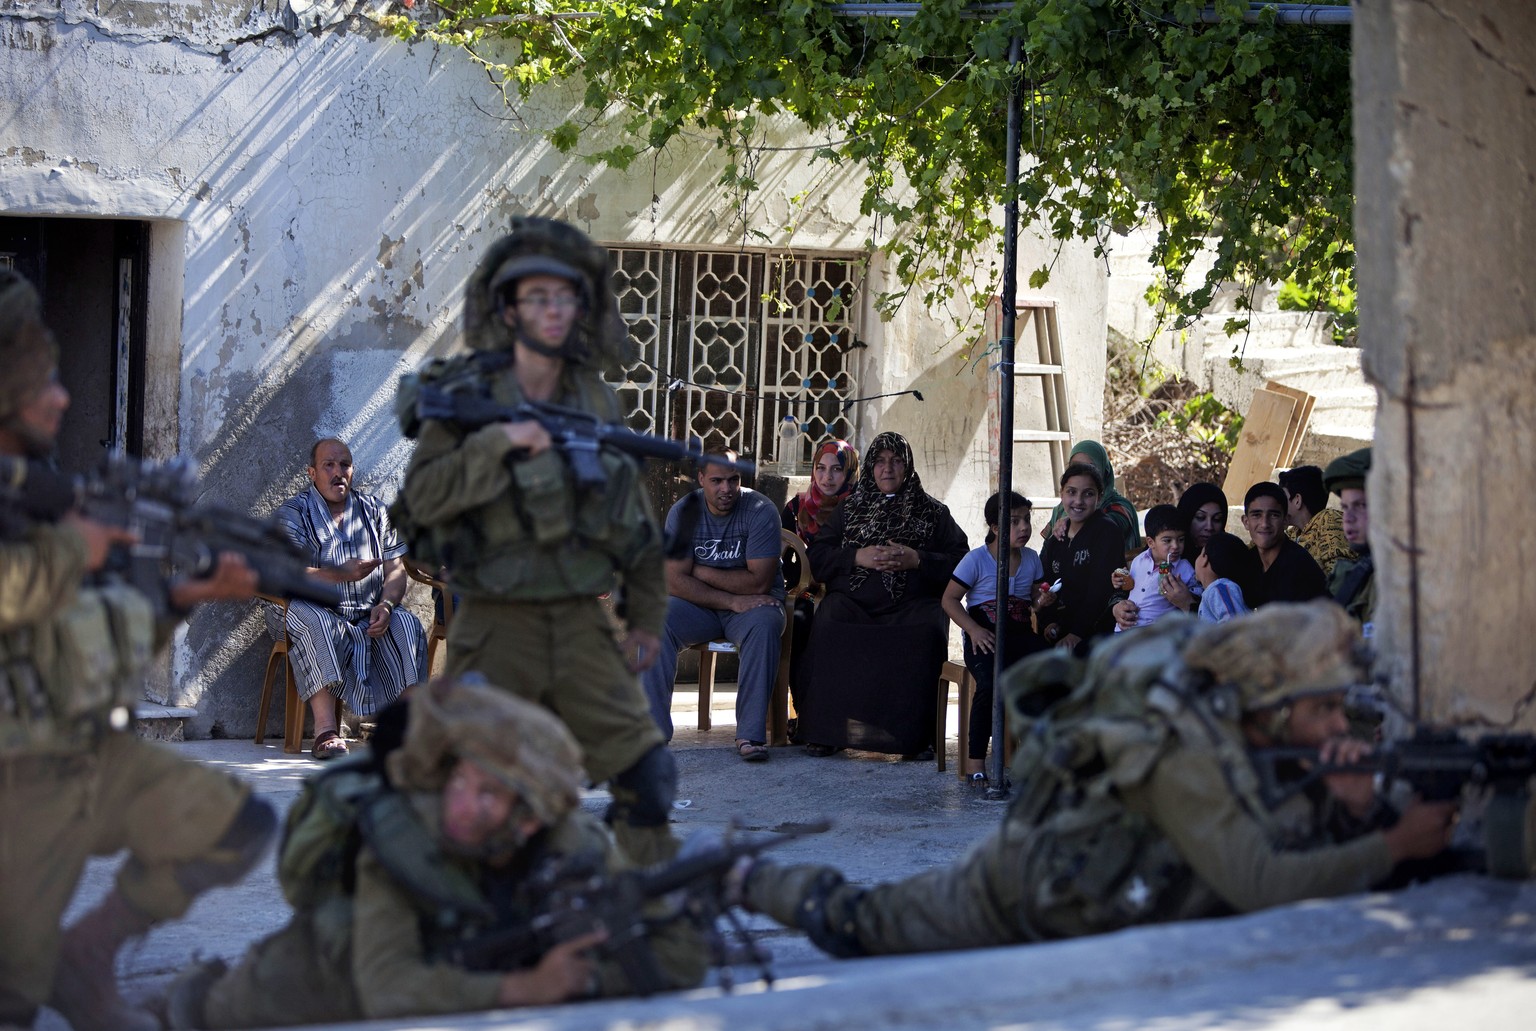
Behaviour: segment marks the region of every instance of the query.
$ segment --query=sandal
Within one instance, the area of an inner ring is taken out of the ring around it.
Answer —
[[[765,745],[739,738],[735,743],[737,754],[745,762],[759,762],[766,761],[769,757],[769,752]]]
[[[347,755],[349,751],[346,741],[334,730],[328,730],[317,734],[312,745],[311,754],[314,760],[324,762]]]

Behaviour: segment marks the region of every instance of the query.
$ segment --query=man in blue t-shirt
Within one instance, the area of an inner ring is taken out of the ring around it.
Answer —
[[[780,517],[773,503],[763,495],[742,487],[740,473],[727,465],[707,463],[698,471],[699,488],[678,501],[667,514],[666,531],[670,537],[682,526],[691,543],[684,558],[666,560],[668,607],[658,660],[643,674],[643,684],[656,722],[670,741],[673,729],[670,712],[677,653],[683,647],[720,639],[732,641],[739,655],[736,752],[746,761],[767,760],[766,713],[776,673],[784,616],[785,591],[780,570]],[[691,535],[685,529],[690,519],[694,521]]]

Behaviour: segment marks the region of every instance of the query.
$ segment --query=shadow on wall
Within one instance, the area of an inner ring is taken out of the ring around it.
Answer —
[[[902,434],[912,447],[915,467],[922,480],[925,491],[962,512],[969,499],[952,497],[950,492],[964,488],[972,459],[971,450],[978,433],[986,430],[988,403],[984,366],[975,371],[968,363],[958,375],[949,367],[931,366],[909,383],[892,385],[889,389],[915,389],[923,395],[922,401],[909,394],[894,398],[882,413],[866,413],[861,422],[863,428],[861,454],[878,433],[892,431]],[[955,455],[966,456],[957,463]]]

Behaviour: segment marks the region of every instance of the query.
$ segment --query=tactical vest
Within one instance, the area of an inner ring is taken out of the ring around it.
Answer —
[[[1246,810],[1278,839],[1284,833],[1265,804],[1239,728],[1240,704],[1235,692],[1215,686],[1182,663],[1181,650],[1200,625],[1193,617],[1169,617],[1137,632],[1105,640],[1085,661],[1058,650],[1027,659],[1006,672],[1002,686],[1016,748],[1010,772],[1018,791],[1004,826],[1024,852],[1024,883],[1031,887],[1017,920],[1031,938],[1049,939],[1097,933],[1180,917],[1196,879],[1190,867],[1147,816],[1129,809],[1123,791],[1146,782],[1161,759],[1177,746],[1213,750],[1230,787]],[[1039,710],[1042,696],[1052,700],[1041,717],[1025,715]]]
[[[0,756],[52,752],[72,752],[90,747],[105,732],[130,728],[133,705],[142,691],[143,675],[156,645],[156,620],[150,600],[123,583],[79,588],[66,606],[45,620],[0,633]]]
[[[324,772],[311,776],[288,814],[277,863],[278,878],[285,897],[296,910],[316,915],[315,928],[327,950],[337,955],[350,946],[351,901],[356,890],[356,861],[365,843],[417,911],[424,952],[430,960],[451,955],[455,944],[492,926],[517,922],[519,913],[531,918],[539,900],[532,896],[489,899],[467,866],[443,853],[436,830],[428,826],[408,795],[389,786],[375,768],[373,756],[360,755],[333,762]],[[536,842],[517,858],[519,870],[541,859],[544,849]]]
[[[444,525],[423,526],[414,519],[402,492],[390,509],[391,521],[406,541],[413,558],[429,567],[449,569],[455,590],[517,601],[547,601],[600,595],[612,588],[615,570],[630,569],[645,550],[659,546],[660,536],[643,490],[641,467],[629,456],[605,450],[599,456],[608,478],[602,489],[579,489],[563,454],[553,448],[537,456],[508,462],[512,488],[496,499]],[[396,408],[404,432],[410,437],[420,430],[415,418],[415,394],[421,384],[435,382],[449,390],[480,390],[501,404],[514,405],[524,400],[510,365],[495,368],[479,352],[433,362],[417,377],[402,377]],[[619,415],[616,394],[594,373],[577,367],[567,376],[574,395],[560,402],[615,422]]]

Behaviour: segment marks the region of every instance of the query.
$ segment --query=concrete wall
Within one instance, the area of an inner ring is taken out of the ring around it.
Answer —
[[[365,487],[391,495],[409,453],[389,412],[397,376],[453,345],[462,281],[511,214],[529,212],[567,217],[603,241],[726,247],[763,241],[743,228],[767,233],[771,244],[866,254],[872,228],[858,215],[855,174],[785,156],[766,156],[758,173],[764,188],[745,220],[714,187],[720,160],[705,146],[673,148],[623,174],[596,170],[543,146],[533,131],[560,120],[577,100],[574,90],[553,88],[511,114],[461,53],[380,40],[356,17],[300,34],[289,8],[269,5],[22,2],[0,14],[0,210],[10,213],[138,218],[152,221],[146,450],[162,456],[178,450],[198,460],[212,499],[263,515],[302,483],[307,443],[319,433],[350,439]],[[979,507],[990,489],[985,444],[987,382],[956,357],[969,311],[925,312],[913,302],[886,324],[865,312],[862,388],[871,393],[918,387],[927,399],[871,403],[861,417],[861,444],[880,428],[912,435],[926,482],[980,538]],[[248,607],[218,606],[197,614],[177,645],[171,679],[157,694],[202,710],[191,732],[248,734],[267,646]],[[1085,432],[1097,432],[1104,329],[1103,275],[1085,249],[1068,246],[1050,288],[1061,297],[1075,383],[1074,413]],[[865,298],[892,286],[876,259]],[[1041,265],[1047,247],[1035,240],[1019,267]]]
[[[1404,699],[1435,721],[1536,724],[1536,639],[1528,624],[1536,608],[1536,538],[1525,525],[1536,462],[1536,179],[1536,8],[1522,0],[1372,0],[1354,5],[1356,178],[1361,330],[1365,369],[1380,395],[1374,466],[1369,486],[1379,597],[1376,633],[1384,670]]]

